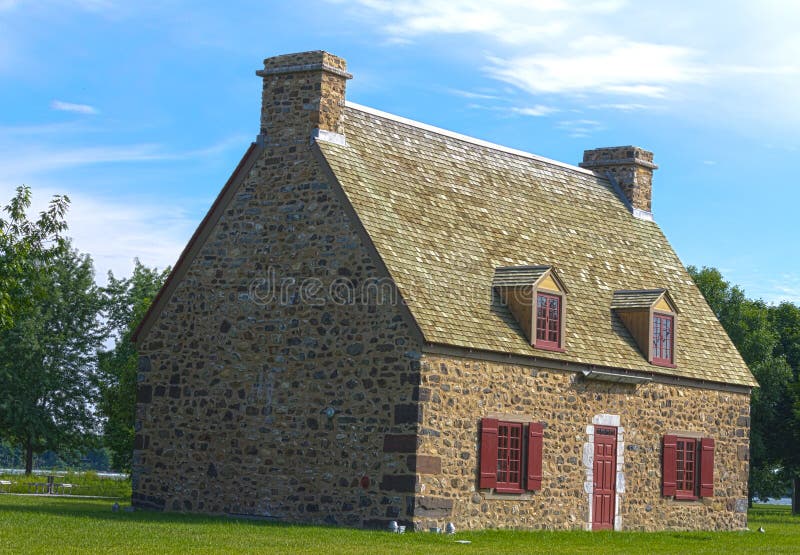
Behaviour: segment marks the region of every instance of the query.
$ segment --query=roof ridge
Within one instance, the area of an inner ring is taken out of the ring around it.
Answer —
[[[512,148],[473,137],[393,114],[350,101],[345,101],[345,107],[360,111],[407,125],[480,146],[506,153],[554,165],[586,175],[608,180],[606,176],[584,168],[524,151]]]

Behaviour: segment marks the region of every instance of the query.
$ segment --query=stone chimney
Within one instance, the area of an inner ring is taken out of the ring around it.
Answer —
[[[264,60],[264,69],[255,72],[263,81],[260,139],[269,145],[284,145],[311,141],[311,137],[320,138],[333,142],[344,142],[344,131],[341,118],[344,108],[346,81],[352,77],[346,70],[346,60],[323,51],[311,51],[272,57]]]
[[[653,163],[653,153],[634,146],[622,146],[602,148],[584,151],[583,161],[580,166],[608,176],[614,180],[621,189],[629,204],[635,216],[647,219],[652,219],[651,201],[652,197],[652,180],[653,172],[658,166]]]

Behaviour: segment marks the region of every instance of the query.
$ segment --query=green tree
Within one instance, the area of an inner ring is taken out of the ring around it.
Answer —
[[[781,410],[786,417],[784,428],[786,435],[781,443],[782,455],[785,476],[793,483],[793,510],[794,514],[800,514],[800,447],[800,380],[800,307],[791,303],[785,302],[770,308],[770,318],[779,336],[779,342],[776,352],[785,357],[793,373],[793,384],[783,401]]]
[[[98,318],[102,304],[102,297],[95,283],[92,262],[88,255],[82,255],[72,249],[67,241],[62,241],[43,257],[29,259],[25,263],[26,273],[17,277],[14,293],[34,300],[16,307],[13,324],[0,332],[0,435],[14,444],[21,445],[25,455],[26,474],[32,472],[33,454],[51,450],[57,451],[81,447],[94,431],[96,420],[92,408],[97,392],[91,387],[96,369],[96,351],[101,346],[104,335]]]
[[[794,304],[788,302],[784,302],[770,309],[770,318],[775,328],[779,335],[779,340],[778,353],[784,356],[791,367],[796,377],[800,371],[800,307]]]
[[[11,326],[15,314],[35,300],[31,296],[18,295],[20,285],[32,272],[40,270],[33,262],[39,262],[54,254],[59,242],[59,234],[67,228],[64,217],[69,204],[69,198],[65,196],[54,196],[47,209],[39,214],[39,218],[34,221],[29,220],[26,213],[31,205],[31,191],[27,186],[17,187],[16,194],[3,209],[5,217],[0,214],[0,329]]]
[[[130,278],[117,279],[111,272],[105,290],[108,323],[117,341],[113,349],[100,354],[99,363],[100,374],[99,378],[100,400],[98,407],[105,420],[103,428],[104,444],[112,451],[112,465],[116,470],[129,471],[131,467],[135,432],[134,431],[138,353],[130,338],[166,279],[170,269],[160,270],[147,268],[136,259],[133,273]]]
[[[788,335],[794,329],[789,302],[776,314],[776,307],[769,307],[763,301],[747,299],[742,289],[726,281],[717,269],[705,267],[701,270],[690,266],[689,272],[753,373],[760,386],[754,390],[751,399],[750,471],[749,490],[750,500],[756,497],[763,498],[786,494],[787,472],[792,466],[790,452],[795,453],[797,443],[791,441],[792,434],[797,434],[797,419],[792,413],[797,372],[791,366],[789,356],[795,346],[776,323],[777,319],[784,318],[788,322],[785,326]]]

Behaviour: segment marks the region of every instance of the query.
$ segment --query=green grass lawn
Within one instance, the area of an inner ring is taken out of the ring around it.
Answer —
[[[750,528],[756,530],[762,525],[767,533],[749,532],[671,532],[649,533],[621,532],[525,532],[503,531],[465,532],[450,536],[421,533],[399,535],[380,532],[321,527],[284,525],[252,521],[149,512],[111,512],[111,501],[70,498],[0,495],[0,553],[323,553],[327,555],[336,553],[381,555],[385,553],[749,553],[800,553],[800,517],[791,517],[787,507],[757,507],[750,512]],[[453,540],[470,540],[470,545],[456,544]]]

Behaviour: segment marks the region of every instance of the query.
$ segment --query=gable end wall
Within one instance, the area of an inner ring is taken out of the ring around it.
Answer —
[[[375,300],[375,291],[392,295],[380,268],[314,157],[308,144],[268,146],[239,187],[140,343],[140,364],[133,477],[133,504],[172,511],[258,515],[279,520],[382,527],[389,519],[409,522],[415,487],[420,340],[392,299]]]

